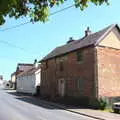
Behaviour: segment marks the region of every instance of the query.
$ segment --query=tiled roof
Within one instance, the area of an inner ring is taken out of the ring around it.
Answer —
[[[93,33],[89,35],[86,37],[84,37],[78,40],[76,40],[72,42],[56,48],[41,60],[40,62],[45,61],[52,58],[62,55],[66,53],[68,53],[76,50],[80,48],[86,47],[92,45],[96,45],[102,40],[103,40],[104,37],[115,27],[119,28],[120,27],[116,24],[112,25],[111,25],[95,33]]]
[[[34,67],[30,69],[22,72],[17,75],[19,76],[26,75],[30,75],[35,73],[37,69]]]
[[[18,65],[29,66],[33,66],[34,64],[22,63],[18,63]]]
[[[35,64],[22,63],[18,63],[16,71],[16,72],[20,71],[18,72],[23,71],[25,71],[30,69],[35,66],[33,65]]]

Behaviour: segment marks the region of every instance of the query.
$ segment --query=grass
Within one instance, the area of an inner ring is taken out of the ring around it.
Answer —
[[[106,112],[108,112],[113,113],[113,112],[112,108],[107,108],[101,111]]]

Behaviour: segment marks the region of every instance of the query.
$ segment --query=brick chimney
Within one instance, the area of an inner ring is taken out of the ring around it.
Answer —
[[[71,36],[67,42],[67,44],[71,43],[72,42],[76,40],[73,40],[73,39]]]
[[[88,26],[86,31],[85,29],[85,37],[89,36],[92,32],[91,31],[89,27]]]

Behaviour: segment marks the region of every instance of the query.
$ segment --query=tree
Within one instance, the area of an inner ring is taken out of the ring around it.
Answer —
[[[6,15],[7,16],[11,17],[15,17],[15,19],[17,19],[23,16],[27,17],[28,15],[30,18],[30,20],[35,22],[37,21],[41,21],[45,22],[48,18],[50,14],[50,8],[55,7],[53,6],[57,6],[64,3],[64,2],[68,0],[0,0],[0,25],[4,24],[5,22]],[[90,2],[95,4],[96,5],[100,5],[104,3],[107,3],[108,5],[108,0],[73,0],[74,4],[76,8],[80,7],[81,11],[82,10],[87,7]]]

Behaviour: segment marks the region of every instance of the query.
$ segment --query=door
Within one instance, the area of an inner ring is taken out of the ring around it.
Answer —
[[[65,80],[63,79],[59,79],[58,82],[58,91],[60,96],[63,97],[64,97],[65,93]]]

